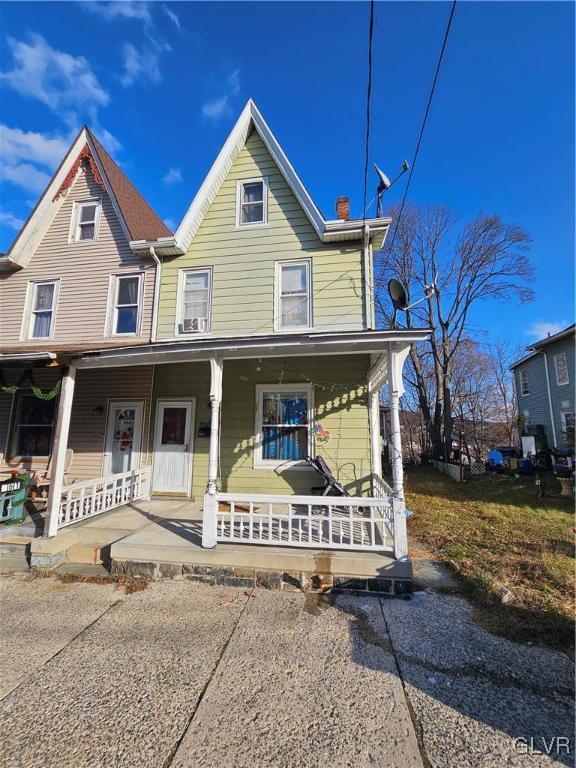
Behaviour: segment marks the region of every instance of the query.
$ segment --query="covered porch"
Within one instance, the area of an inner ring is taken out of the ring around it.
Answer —
[[[153,366],[156,381],[169,380],[168,390],[159,390],[149,405],[158,418],[160,400],[178,408],[180,398],[173,395],[177,381],[183,381],[178,392],[187,391],[197,425],[183,435],[193,447],[193,480],[186,495],[202,503],[202,547],[207,550],[227,545],[275,548],[379,552],[400,560],[407,558],[407,549],[399,420],[399,398],[402,393],[402,368],[411,343],[425,337],[426,331],[375,331],[240,339],[202,339],[90,354],[71,362],[63,378],[53,453],[53,480],[48,501],[45,535],[51,539],[61,530],[91,517],[151,498],[160,463],[157,444],[151,442],[148,459],[130,471],[66,485],[63,476],[77,370],[119,367],[127,371],[135,366]],[[329,389],[325,381],[308,383],[312,395],[305,419],[268,426],[266,419],[260,432],[231,432],[236,420],[240,423],[251,394],[253,407],[258,413],[258,392],[300,391],[308,377],[304,372],[299,379],[284,368],[275,378],[262,372],[276,360],[300,359],[302,372],[315,360],[327,368],[337,358],[341,367],[362,373],[353,395],[324,392],[313,409],[315,388]],[[348,496],[319,496],[306,491],[311,477],[303,472],[304,446],[300,445],[298,456],[271,456],[266,444],[277,443],[282,430],[309,436],[304,452],[326,454],[329,465],[336,455],[337,472],[346,475],[341,453],[350,433],[350,443],[367,439],[367,460],[353,458],[354,482],[344,483]],[[379,420],[379,391],[387,385],[391,415],[392,483],[389,487],[382,478]],[[321,444],[328,430],[318,422],[353,423],[351,413],[365,414],[366,422],[358,437],[342,428],[334,440],[334,456]],[[191,387],[186,391],[185,366],[202,363],[207,373],[205,394]],[[289,492],[261,492],[267,489],[285,489]],[[203,491],[195,491],[204,477]],[[164,472],[171,464],[164,459]],[[274,440],[267,438],[273,428]],[[352,412],[350,402],[357,398]]]

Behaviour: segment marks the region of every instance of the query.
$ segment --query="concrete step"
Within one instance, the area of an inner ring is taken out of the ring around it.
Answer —
[[[16,556],[27,557],[29,554],[32,538],[28,536],[4,536],[0,541],[0,556]]]
[[[0,574],[5,575],[15,573],[25,573],[29,571],[29,567],[27,559],[25,557],[21,557],[14,555],[2,555],[0,552]]]
[[[69,563],[82,564],[101,565],[103,560],[102,551],[102,547],[98,546],[92,546],[79,543],[71,545],[66,551],[66,562]]]
[[[54,572],[60,574],[71,574],[88,577],[95,576],[110,576],[110,572],[101,564],[73,563],[63,563],[54,569]]]

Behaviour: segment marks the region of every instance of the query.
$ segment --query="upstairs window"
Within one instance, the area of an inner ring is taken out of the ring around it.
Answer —
[[[256,426],[257,442],[254,466],[264,468],[276,468],[305,462],[305,456],[313,454],[311,421],[312,423],[312,385],[293,384],[257,385],[257,422]]]
[[[519,374],[520,382],[520,391],[523,396],[529,394],[529,384],[527,370],[521,369]]]
[[[566,354],[564,352],[554,355],[557,385],[565,385],[569,383],[569,374],[567,365]]]
[[[177,334],[184,334],[208,332],[210,328],[211,290],[211,270],[206,268],[201,270],[184,270],[180,271],[178,305]]]
[[[309,260],[301,261],[278,262],[276,276],[276,326],[277,330],[286,330],[312,327],[311,297],[311,282],[310,277],[311,265]]]
[[[29,334],[29,339],[50,339],[53,333],[54,319],[54,315],[57,301],[58,285],[58,281],[53,281],[37,282],[33,284],[32,292]]]
[[[99,219],[100,207],[99,201],[92,200],[78,203],[76,203],[75,208],[74,240],[79,242],[96,240]]]
[[[134,335],[138,333],[140,321],[142,274],[135,275],[115,275],[112,281],[113,302],[112,307],[112,319],[111,326],[113,335]]]
[[[237,226],[247,226],[262,225],[267,223],[267,207],[268,187],[266,178],[249,179],[238,182],[237,191]]]

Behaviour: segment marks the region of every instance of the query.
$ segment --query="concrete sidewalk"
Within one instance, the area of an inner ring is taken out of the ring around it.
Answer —
[[[526,754],[515,740],[556,736],[572,737],[571,662],[564,654],[522,646],[495,637],[473,624],[469,605],[461,598],[423,593],[410,600],[370,597],[343,597],[207,586],[197,582],[152,582],[144,591],[128,595],[110,585],[63,584],[51,578],[31,580],[12,577],[1,580],[0,675],[3,685],[0,706],[0,764],[5,768],[229,768],[292,768],[465,766],[479,767],[572,765],[572,756]]]

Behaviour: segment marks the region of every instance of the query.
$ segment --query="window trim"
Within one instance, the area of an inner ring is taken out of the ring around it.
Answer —
[[[29,281],[28,286],[28,292],[26,325],[27,329],[26,339],[30,341],[48,341],[53,339],[54,335],[55,322],[59,296],[60,282],[59,278],[52,279]],[[51,311],[52,314],[50,326],[50,332],[48,336],[34,336],[33,331],[35,316],[36,312],[42,311],[45,312],[49,310],[34,310],[37,291],[37,287],[41,285],[54,285],[52,304]]]
[[[314,326],[313,313],[312,259],[308,258],[298,259],[280,260],[275,262],[275,285],[274,308],[274,331],[281,333],[296,333],[300,331],[312,330]],[[281,325],[281,311],[282,303],[281,284],[282,268],[285,266],[299,266],[306,265],[307,275],[308,321],[306,325],[285,327]]]
[[[87,199],[74,202],[73,207],[71,221],[69,243],[83,244],[92,243],[99,239],[99,227],[101,218],[102,202],[102,198],[94,198],[92,199]],[[94,227],[94,238],[83,240],[79,238],[80,212],[84,206],[96,204]]]
[[[105,334],[107,337],[130,338],[139,336],[141,333],[141,327],[143,308],[143,302],[145,279],[145,272],[127,272],[125,273],[117,273],[111,274],[109,279],[108,300]],[[133,278],[137,277],[139,281],[138,292],[138,308],[136,324],[136,331],[127,333],[120,333],[116,332],[117,314],[117,303],[120,280],[124,278]]]
[[[23,397],[34,397],[33,391],[24,389],[14,393],[11,408],[11,414],[9,431],[7,443],[9,460],[26,460],[32,462],[38,461],[42,462],[49,458],[54,445],[54,441],[59,399],[57,395],[55,399],[50,446],[47,454],[37,455],[19,454],[17,451],[17,429],[19,421],[19,414]],[[46,426],[44,425],[26,425],[29,426]]]
[[[268,177],[257,177],[255,178],[249,178],[238,180],[236,184],[236,229],[246,229],[263,227],[268,226],[268,200],[269,188]],[[241,223],[241,212],[243,189],[245,184],[261,182],[263,185],[263,220],[258,222],[253,222]]]
[[[180,338],[180,337],[187,338],[209,335],[211,332],[212,308],[213,278],[213,266],[207,266],[205,267],[183,268],[179,269],[178,276],[177,298],[174,331],[174,336]],[[183,320],[182,316],[184,301],[184,288],[186,275],[193,273],[208,273],[208,316],[207,329],[202,332],[188,332],[180,331],[180,326]]]
[[[293,382],[291,383],[276,383],[256,384],[255,389],[255,436],[253,460],[253,468],[260,470],[294,470],[307,469],[309,466],[305,460],[266,460],[262,458],[262,445],[263,395],[267,391],[285,392],[300,391],[305,392],[308,398],[307,414],[308,418],[308,455],[313,456],[315,452],[314,441],[314,424],[315,412],[314,385],[307,383]]]
[[[519,377],[520,391],[521,396],[528,396],[530,393],[528,373],[525,369],[520,369],[519,373]],[[525,377],[526,391],[524,391],[524,383],[523,376]]]
[[[554,362],[557,386],[564,386],[570,384],[570,379],[568,366],[567,361],[566,352],[560,352],[554,355]],[[559,379],[558,368],[557,362],[559,357],[563,357],[566,373],[566,380],[561,382]]]

